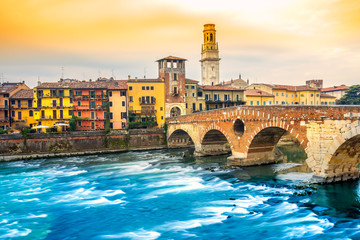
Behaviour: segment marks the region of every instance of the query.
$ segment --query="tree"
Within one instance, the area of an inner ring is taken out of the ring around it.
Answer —
[[[75,116],[73,114],[72,117],[69,121],[69,127],[70,131],[75,131],[76,129],[76,120],[77,120]]]
[[[352,86],[347,90],[345,95],[339,100],[339,104],[346,105],[360,105],[360,85],[355,85],[353,86]]]

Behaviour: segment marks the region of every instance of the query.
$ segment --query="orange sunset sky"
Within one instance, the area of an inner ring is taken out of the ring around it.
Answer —
[[[186,77],[200,81],[200,54],[203,25],[207,23],[215,23],[220,52],[220,80],[236,79],[241,72],[243,79],[249,79],[250,83],[257,82],[280,84],[303,84],[310,79],[324,79],[324,86],[345,84],[351,85],[360,83],[360,2],[355,0],[206,0],[43,0],[0,0],[0,77],[6,81],[17,81],[24,80],[33,88],[39,79],[43,82],[59,80],[63,73],[65,78],[90,79],[113,76],[117,79],[126,79],[128,75],[140,77],[157,77],[156,59],[172,55],[188,59]]]

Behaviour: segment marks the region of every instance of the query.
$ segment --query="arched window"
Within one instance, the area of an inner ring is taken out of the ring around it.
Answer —
[[[212,43],[213,39],[213,34],[211,32],[210,36],[210,40]]]
[[[33,117],[33,110],[29,110],[29,117]]]

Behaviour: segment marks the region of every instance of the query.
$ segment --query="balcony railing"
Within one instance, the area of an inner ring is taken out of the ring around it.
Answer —
[[[76,96],[75,94],[74,99],[79,100],[97,99],[106,99],[109,97],[106,95],[86,95]]]
[[[9,107],[9,105],[0,105],[0,109],[8,109]]]
[[[9,117],[2,117],[1,116],[0,121],[9,121]]]
[[[98,110],[103,111],[107,110],[107,106],[105,105],[94,106],[92,105],[85,105],[77,106],[75,105],[73,106],[74,110]]]
[[[65,94],[54,94],[56,95],[49,94],[39,95],[38,93],[37,98],[53,98],[68,97],[73,97],[73,95]]]
[[[10,108],[15,109],[27,109],[34,108],[33,105],[30,106],[26,104],[23,104],[19,106],[16,104],[10,106],[12,107]]]
[[[59,117],[49,116],[42,116],[41,115],[40,120],[70,120],[70,118]]]
[[[132,110],[134,111],[129,111],[129,114],[140,115],[149,115],[147,116],[152,115],[150,116],[156,115],[156,112],[158,111],[154,110]]]

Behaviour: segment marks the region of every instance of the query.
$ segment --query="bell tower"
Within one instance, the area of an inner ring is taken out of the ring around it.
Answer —
[[[214,85],[219,84],[219,62],[220,60],[219,55],[218,44],[216,41],[216,35],[215,24],[205,24],[203,32],[204,42],[202,45],[201,54],[201,81],[202,85]]]

